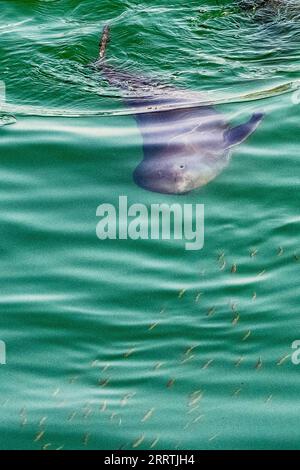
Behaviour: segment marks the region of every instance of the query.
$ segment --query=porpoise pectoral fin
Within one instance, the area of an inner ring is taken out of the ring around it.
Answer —
[[[233,128],[229,129],[225,134],[225,143],[227,148],[229,148],[239,144],[246,140],[257,128],[264,117],[264,113],[260,112],[261,113],[254,113],[251,118],[248,122]]]

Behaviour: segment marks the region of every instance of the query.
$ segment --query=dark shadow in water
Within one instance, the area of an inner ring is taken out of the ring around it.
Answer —
[[[241,0],[237,2],[239,6],[243,11],[247,11],[253,14],[255,19],[260,21],[271,22],[276,22],[296,20],[300,19],[299,5],[299,1],[295,0]]]

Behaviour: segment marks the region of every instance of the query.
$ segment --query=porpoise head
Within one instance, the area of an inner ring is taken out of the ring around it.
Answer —
[[[186,194],[194,189],[205,185],[215,177],[221,170],[227,160],[228,151],[224,151],[222,155],[215,156],[207,153],[202,154],[196,150],[192,153],[186,153],[172,149],[168,149],[160,155],[155,155],[155,157],[144,159],[137,167],[134,172],[133,177],[136,184],[146,190],[166,194]]]
[[[180,142],[165,143],[160,141],[155,145],[144,146],[144,159],[136,168],[133,175],[134,182],[139,186],[149,191],[166,194],[185,194],[197,188],[204,186],[212,180],[227,166],[232,148],[242,142],[254,132],[263,118],[264,113],[255,113],[248,122],[233,128],[216,127],[213,131],[199,133],[193,136],[187,133],[187,139],[180,138]]]

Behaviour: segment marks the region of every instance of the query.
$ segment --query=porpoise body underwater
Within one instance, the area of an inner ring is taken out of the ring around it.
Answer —
[[[106,58],[107,45],[110,39],[110,26],[105,26],[100,43],[100,52],[98,60],[95,64],[110,85],[127,91],[124,97],[126,103],[134,112],[136,121],[143,138],[143,161],[138,165],[133,174],[134,182],[140,187],[149,191],[167,194],[185,194],[208,183],[217,177],[229,163],[232,149],[247,139],[257,128],[263,118],[263,112],[254,113],[247,122],[236,127],[231,127],[223,115],[212,106],[194,104],[203,101],[203,96],[198,93],[169,87],[159,87],[153,80],[116,69],[110,65]]]

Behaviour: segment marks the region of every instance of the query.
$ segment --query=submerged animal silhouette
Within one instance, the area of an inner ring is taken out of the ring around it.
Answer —
[[[130,92],[124,96],[125,103],[134,110],[137,123],[143,138],[144,159],[136,168],[133,175],[135,183],[146,190],[167,194],[185,194],[210,182],[228,165],[232,148],[242,142],[256,130],[263,117],[263,113],[255,113],[247,123],[231,128],[222,114],[218,112],[211,106],[194,106],[195,100],[199,100],[199,94],[191,93],[173,88],[160,86],[149,79],[137,77],[125,71],[119,71],[109,65],[105,59],[105,54],[111,30],[106,25],[102,35],[99,58],[95,65],[101,72],[109,84]]]
[[[255,10],[261,8],[270,8],[275,9],[281,6],[286,0],[239,0],[239,5],[244,8],[249,10]]]
[[[300,19],[299,4],[299,0],[238,0],[237,4],[240,9],[244,11],[254,13],[254,18],[262,22],[277,22],[277,20],[283,20],[289,22],[297,21]],[[288,23],[286,26],[290,26]]]

